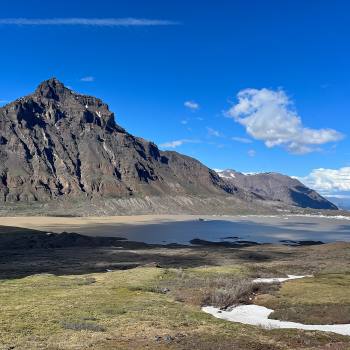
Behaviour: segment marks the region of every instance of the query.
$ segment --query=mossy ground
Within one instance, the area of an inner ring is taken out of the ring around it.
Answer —
[[[245,282],[257,277],[272,277],[287,274],[315,274],[315,278],[288,282],[282,285],[260,290],[256,302],[276,309],[275,316],[296,321],[316,323],[341,323],[349,319],[350,292],[350,244],[338,243],[320,246],[306,247],[291,247],[267,245],[243,248],[211,247],[147,247],[138,245],[117,247],[78,247],[47,249],[28,249],[0,250],[0,350],[35,350],[40,349],[57,350],[168,349],[266,350],[325,349],[337,350],[350,349],[350,337],[321,332],[309,332],[294,330],[270,330],[219,320],[201,311],[200,307],[207,296],[215,296],[217,301],[233,300],[237,297],[236,284],[246,286]]]
[[[174,300],[171,293],[165,294],[157,292],[157,286],[168,283],[177,278],[179,271],[175,269],[151,268],[143,267],[129,270],[74,276],[58,276],[43,274],[23,278],[1,281],[0,286],[0,329],[1,349],[145,349],[189,349],[193,348],[204,349],[274,349],[319,348],[328,344],[340,344],[340,349],[345,349],[350,343],[348,338],[332,334],[283,330],[272,331],[218,320],[200,311],[199,306]],[[189,269],[181,272],[190,277],[204,275],[207,279],[222,273],[226,276],[242,275],[242,270],[236,266]],[[186,293],[192,293],[189,285]]]
[[[287,283],[282,284],[280,289],[276,292],[272,294],[265,294],[258,297],[256,302],[267,307],[274,309],[276,311],[270,316],[273,318],[310,324],[339,324],[350,323],[350,272],[348,273],[340,273],[318,274],[311,278],[291,281]]]

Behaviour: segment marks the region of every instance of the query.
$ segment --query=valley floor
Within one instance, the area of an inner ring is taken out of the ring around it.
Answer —
[[[241,350],[324,349],[350,349],[350,337],[323,332],[282,329],[271,330],[217,319],[201,311],[201,306],[208,305],[223,307],[239,303],[255,303],[275,310],[271,317],[281,320],[314,324],[350,323],[350,243],[337,243],[295,247],[270,244],[244,247],[206,246],[157,246],[120,241],[119,245],[39,248],[34,245],[23,249],[0,249],[0,349],[97,349],[237,349]],[[252,283],[253,279],[260,277],[282,277],[288,274],[301,275],[313,274],[314,278],[288,281],[281,285],[261,285]],[[22,228],[0,226],[0,237],[35,237],[39,232]],[[28,224],[12,221],[19,226]]]
[[[332,216],[318,215],[292,215],[287,213],[283,215],[190,215],[147,215],[125,216],[77,217],[22,216],[16,217],[0,217],[0,225],[18,227],[56,233],[67,232],[73,232],[92,237],[120,237],[133,241],[154,244],[167,244],[174,243],[186,245],[193,239],[198,239],[210,241],[247,241],[265,243],[286,243],[290,240],[299,241],[320,241],[324,242],[345,241],[350,241],[350,217],[339,215]]]

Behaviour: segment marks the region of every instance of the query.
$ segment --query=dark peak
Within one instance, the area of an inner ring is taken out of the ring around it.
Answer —
[[[44,81],[39,84],[38,89],[42,87],[60,88],[65,88],[64,84],[55,77],[53,77],[49,79]]]
[[[65,92],[70,91],[69,89],[64,86],[64,84],[54,77],[42,82],[37,88],[35,92],[37,94],[41,96],[46,98],[51,99],[59,100],[60,96],[64,94]]]

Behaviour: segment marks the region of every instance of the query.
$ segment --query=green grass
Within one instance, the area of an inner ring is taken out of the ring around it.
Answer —
[[[161,272],[154,269],[145,269],[141,270],[135,269],[132,273],[126,271],[104,274],[99,274],[80,277],[58,277],[50,275],[39,275],[16,280],[7,281],[0,283],[1,324],[0,329],[1,339],[6,342],[15,344],[24,340],[29,341],[34,336],[44,340],[48,335],[58,335],[67,332],[62,325],[78,323],[89,321],[97,326],[104,327],[109,327],[113,325],[116,319],[127,312],[132,313],[139,310],[137,305],[151,302],[153,296],[148,294],[146,300],[144,293],[131,291],[128,287],[134,287],[139,284],[146,283],[150,280],[156,278]],[[68,335],[72,333],[68,331]]]
[[[191,268],[186,269],[187,274],[191,274],[202,276],[211,276],[217,274],[224,275],[245,276],[248,272],[247,268],[242,265],[234,265],[212,266],[207,266]]]
[[[276,311],[270,316],[274,318],[310,324],[315,324],[350,323],[350,273],[337,274],[321,274],[317,275],[313,278],[308,278],[292,281],[282,284],[280,290],[272,295],[266,294],[258,298],[257,302]]]
[[[169,288],[179,288],[179,279],[186,279],[182,293],[193,294],[194,288],[188,282],[196,276],[197,281],[218,278],[224,278],[242,275],[241,269],[234,266],[221,268],[200,268],[184,270],[153,268],[136,268],[131,270],[75,276],[58,276],[43,274],[0,282],[0,349],[66,349],[145,349],[253,349],[260,350],[310,348],[336,342],[347,344],[349,338],[321,333],[283,330],[270,331],[216,319],[200,311],[199,305],[176,301],[171,292],[164,294],[157,292],[158,286],[174,284]]]

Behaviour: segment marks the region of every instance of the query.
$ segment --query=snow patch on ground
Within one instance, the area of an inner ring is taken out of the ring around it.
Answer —
[[[289,329],[297,329],[315,331],[321,331],[337,333],[343,335],[350,335],[350,324],[324,325],[308,325],[300,323],[270,319],[269,318],[270,315],[274,310],[261,306],[252,304],[254,305],[241,305],[233,307],[230,309],[224,310],[211,306],[205,306],[201,310],[217,318],[233,322],[236,322],[251,325],[258,326],[269,329],[276,329],[280,328]],[[281,283],[286,281],[308,277],[314,277],[311,275],[305,275],[301,276],[295,275],[286,275],[289,277],[277,278],[258,278],[253,280],[253,283]]]
[[[290,280],[299,279],[307,277],[313,277],[313,275],[304,275],[300,276],[296,275],[286,275],[289,277],[279,278],[257,278],[253,280],[253,283],[281,283]]]
[[[253,305],[241,305],[235,307],[230,310],[223,310],[210,306],[203,307],[201,310],[217,318],[229,321],[234,322],[263,327],[269,329],[283,328],[288,329],[297,329],[306,330],[331,332],[350,336],[350,324],[326,325],[307,325],[300,323],[268,319],[269,315],[274,311],[263,306]]]

